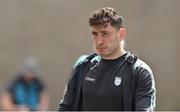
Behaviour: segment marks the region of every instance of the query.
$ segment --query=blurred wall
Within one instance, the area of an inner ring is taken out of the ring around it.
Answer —
[[[63,90],[73,63],[81,55],[93,52],[92,47],[91,35],[88,23],[88,18],[92,12],[98,8],[109,6],[113,7],[120,12],[125,19],[125,26],[127,30],[126,41],[126,49],[136,53],[141,58],[150,65],[154,73],[157,91],[157,106],[156,110],[180,110],[180,91],[178,87],[180,84],[180,68],[179,70],[180,62],[180,53],[178,49],[180,47],[179,42],[180,30],[180,1],[178,0],[0,0],[0,83],[0,94],[5,87],[5,85],[16,72],[18,67],[26,56],[35,56],[40,60],[42,69],[44,73],[43,78],[48,88],[50,96],[50,106],[49,110],[56,110],[58,106],[58,103],[63,93]]]

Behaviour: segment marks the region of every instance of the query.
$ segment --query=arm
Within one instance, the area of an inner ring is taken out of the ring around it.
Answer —
[[[4,92],[2,95],[2,104],[3,110],[7,110],[8,111],[13,110],[17,110],[17,108],[15,104],[13,104],[11,96],[8,92]]]
[[[60,102],[59,107],[59,111],[65,111],[72,110],[73,106],[74,97],[75,91],[75,81],[73,76],[69,81],[65,88],[64,93],[64,95],[61,101]]]
[[[76,93],[76,78],[80,68],[80,66],[82,63],[87,57],[87,55],[82,55],[81,57],[77,59],[73,67],[73,68],[72,72],[70,76],[70,80],[69,80],[67,85],[66,86],[64,91],[64,95],[61,101],[60,100],[59,109],[57,110],[62,111],[66,111],[73,110],[74,97]]]
[[[40,98],[40,102],[38,110],[41,111],[46,111],[49,105],[49,96],[47,91],[45,90],[44,89],[41,93]]]
[[[137,74],[136,83],[135,101],[135,110],[152,111],[154,110],[155,106],[155,99],[156,101],[155,96],[156,92],[155,87],[155,83],[154,78],[152,73],[145,69],[140,69]]]
[[[5,91],[2,95],[2,106],[3,110],[8,111],[18,111],[19,110],[19,106],[17,106],[17,105],[13,103],[12,99],[11,94],[6,91],[6,93]],[[23,110],[28,110],[28,108],[27,107],[23,107]]]

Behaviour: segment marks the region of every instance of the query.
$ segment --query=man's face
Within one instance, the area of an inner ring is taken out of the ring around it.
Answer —
[[[96,50],[97,54],[101,55],[104,59],[114,59],[112,58],[118,56],[118,55],[120,51],[120,40],[121,42],[120,34],[120,30],[117,31],[115,28],[110,25],[109,25],[105,27],[101,26],[93,26],[92,29],[93,40],[94,46]]]

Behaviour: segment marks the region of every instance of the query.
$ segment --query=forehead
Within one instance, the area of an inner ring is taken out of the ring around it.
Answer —
[[[93,32],[99,32],[103,31],[112,32],[116,31],[115,28],[110,25],[104,26],[100,25],[98,26],[93,26],[91,27]]]

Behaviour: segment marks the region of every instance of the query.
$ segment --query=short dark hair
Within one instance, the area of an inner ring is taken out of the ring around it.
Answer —
[[[118,30],[122,27],[123,27],[123,18],[124,17],[120,16],[119,12],[115,11],[116,10],[110,7],[104,7],[106,8],[99,9],[92,13],[91,17],[89,19],[89,25],[92,26],[104,26],[106,27],[110,22],[110,25],[114,27],[114,28]]]

